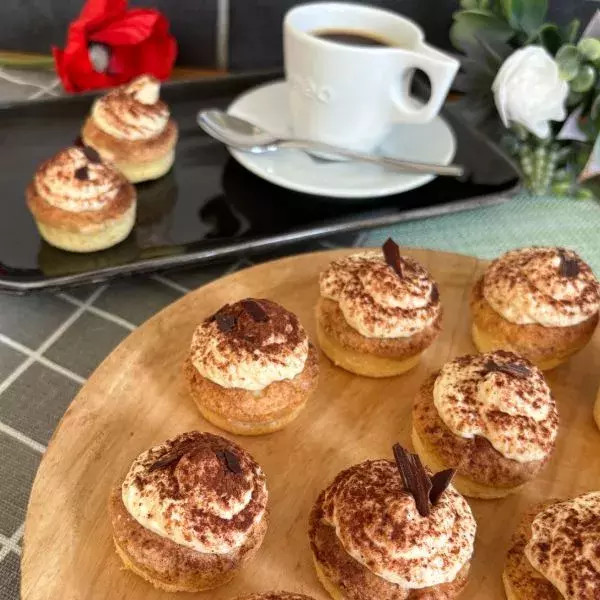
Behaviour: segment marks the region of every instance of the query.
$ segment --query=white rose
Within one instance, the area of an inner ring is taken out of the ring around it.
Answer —
[[[540,138],[547,138],[550,134],[549,120],[562,121],[566,118],[565,100],[568,94],[568,84],[560,78],[558,66],[552,57],[540,46],[528,46],[513,52],[502,65],[492,85],[497,109],[505,126],[509,127],[511,122],[521,125]]]

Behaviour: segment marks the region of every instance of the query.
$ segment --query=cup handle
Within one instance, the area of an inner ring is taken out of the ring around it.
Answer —
[[[392,101],[396,111],[397,118],[400,122],[419,124],[430,122],[438,113],[443,105],[460,65],[459,61],[444,53],[424,43],[408,60],[404,54],[401,63],[402,68],[401,72],[402,80],[401,85],[395,85],[392,89]],[[417,68],[425,72],[429,78],[431,86],[431,95],[429,101],[423,107],[416,107],[410,95],[411,71]]]

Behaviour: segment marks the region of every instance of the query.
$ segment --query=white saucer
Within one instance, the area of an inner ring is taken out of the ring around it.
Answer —
[[[249,171],[270,182],[289,189],[315,195],[343,198],[357,198],[380,197],[407,191],[423,185],[434,179],[434,175],[400,173],[379,166],[354,162],[325,162],[314,158],[302,151],[290,149],[263,155],[255,155],[230,148],[231,155]],[[438,115],[432,122],[422,125],[396,125],[379,149],[379,153],[403,159],[444,164],[449,164],[454,157],[456,146],[455,136],[448,123]],[[277,81],[252,89],[235,100],[228,109],[229,114],[243,118],[281,137],[291,137],[290,116],[288,104],[287,84],[283,81]]]

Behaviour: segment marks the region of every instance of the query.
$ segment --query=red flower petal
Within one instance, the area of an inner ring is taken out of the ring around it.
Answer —
[[[70,92],[79,92],[94,89],[100,89],[110,87],[114,84],[109,77],[105,74],[94,71],[90,62],[87,47],[81,47],[77,48],[71,47],[68,52],[62,52],[58,73],[66,90]]]
[[[126,45],[137,44],[145,40],[151,36],[157,22],[161,17],[160,13],[154,10],[133,10],[128,12],[126,16],[107,25],[100,30],[90,35],[90,40],[95,42],[104,43],[110,46],[117,45]]]
[[[96,21],[104,21],[116,19],[124,15],[127,10],[127,0],[87,0],[79,15],[78,19],[74,22],[92,23]]]
[[[76,92],[69,76],[68,71],[65,67],[64,60],[64,52],[56,47],[52,47],[52,52],[55,64],[55,69],[63,85],[64,89],[68,92]]]
[[[164,80],[170,76],[177,54],[177,45],[174,39],[170,36],[166,38],[154,39],[149,40],[145,46],[144,50],[140,52],[138,65],[141,72],[151,74],[159,79]]]

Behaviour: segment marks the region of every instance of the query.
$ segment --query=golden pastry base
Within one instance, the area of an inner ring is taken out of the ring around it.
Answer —
[[[406,359],[397,360],[379,357],[362,353],[343,347],[325,333],[322,327],[317,323],[317,338],[321,349],[335,365],[357,375],[375,378],[383,378],[397,376],[407,372],[418,365],[422,352],[416,355]]]

